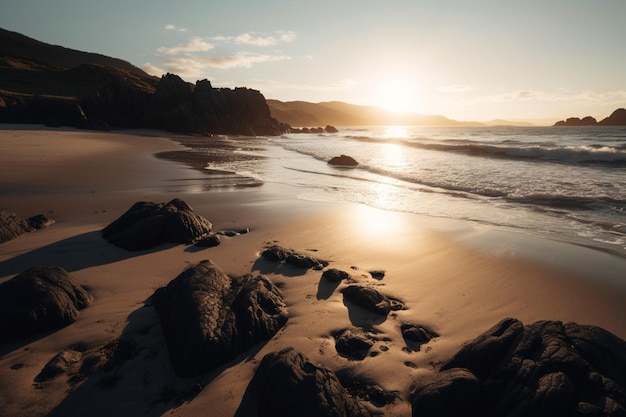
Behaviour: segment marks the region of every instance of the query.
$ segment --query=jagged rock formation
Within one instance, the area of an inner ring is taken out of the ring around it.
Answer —
[[[256,393],[258,412],[259,417],[294,416],[358,417],[371,415],[365,407],[356,399],[349,394],[332,370],[314,364],[301,353],[292,348],[286,349],[266,355],[261,362],[251,384]]]
[[[54,266],[36,266],[25,271],[0,285],[0,339],[0,343],[33,335],[43,331],[58,329],[76,321],[80,310],[90,305],[93,299],[91,295],[71,277],[67,271],[62,268]]]
[[[270,339],[287,321],[287,310],[281,294],[277,287],[265,277],[248,275],[240,278],[231,278],[209,260],[205,260],[183,272],[165,287],[157,290],[151,298],[160,316],[163,331],[172,364],[176,373],[180,376],[196,376],[231,360],[241,353],[262,341]]]
[[[280,135],[291,128],[273,118],[263,95],[258,91],[245,88],[213,88],[208,80],[197,81],[195,85],[185,82],[174,74],[164,75],[160,80],[121,60],[101,55],[77,51],[36,41],[19,34],[0,29],[0,123],[30,123],[107,130],[111,128],[154,128],[187,133],[206,133],[252,135]]]
[[[50,225],[54,222],[42,214],[25,219],[19,216],[15,213],[9,211],[3,208],[0,208],[0,243],[16,238],[21,235],[32,231],[42,229]]]
[[[202,216],[196,215],[191,207],[185,202],[179,199],[175,199],[167,203],[140,202],[136,203],[124,214],[102,230],[102,236],[112,244],[125,249],[134,251],[148,249],[163,243],[169,242],[185,244],[194,243],[211,232],[212,224]]]
[[[490,417],[523,416],[626,416],[626,342],[605,330],[597,327],[551,321],[541,321],[525,326],[517,319],[504,319],[492,328],[464,346],[455,356],[442,366],[439,373],[425,385],[416,389],[413,401],[413,417],[472,415]]]
[[[555,126],[593,126],[597,125],[606,126],[626,126],[626,109],[621,108],[616,110],[609,116],[597,122],[595,118],[588,116],[581,119],[577,117],[568,118],[564,121],[555,122]]]

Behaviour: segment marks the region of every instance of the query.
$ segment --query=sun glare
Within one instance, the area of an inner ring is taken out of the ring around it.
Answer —
[[[412,77],[402,74],[397,74],[384,77],[373,87],[371,99],[373,105],[381,108],[395,112],[417,112],[421,105],[419,90],[417,81]]]

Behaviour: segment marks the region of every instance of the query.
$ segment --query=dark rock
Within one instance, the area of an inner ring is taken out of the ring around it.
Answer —
[[[261,254],[261,256],[270,261],[285,262],[297,267],[305,269],[313,268],[314,269],[322,269],[328,265],[327,261],[322,260],[284,248],[274,245],[264,250]]]
[[[213,247],[218,246],[221,242],[218,234],[209,234],[198,240],[195,244],[196,246],[201,247]]]
[[[626,109],[620,108],[613,112],[610,116],[602,120],[597,124],[607,126],[626,126]]]
[[[355,328],[350,329],[345,329],[333,335],[336,342],[335,346],[338,353],[343,356],[352,359],[360,360],[364,359],[375,342],[374,336],[373,337],[362,330]]]
[[[475,406],[477,400],[477,396],[480,390],[480,384],[478,380],[472,373],[465,369],[457,368],[453,368],[436,374],[427,384],[417,389],[413,394],[413,400],[412,417],[419,417],[438,416],[438,417],[477,416],[484,415],[476,411]]]
[[[371,277],[377,280],[382,280],[385,276],[385,272],[383,271],[370,271],[370,273]]]
[[[353,167],[358,165],[358,162],[353,158],[349,156],[345,155],[341,155],[341,156],[332,158],[328,162],[328,164],[338,166],[349,166]]]
[[[122,248],[134,251],[148,249],[163,243],[169,242],[185,244],[193,243],[203,237],[211,231],[212,224],[202,216],[196,215],[191,207],[182,200],[175,199],[167,203],[138,202],[119,218],[102,230],[103,237],[111,243]]]
[[[407,345],[410,350],[420,351],[421,345],[428,343],[432,339],[439,336],[437,333],[423,326],[418,325],[410,323],[405,323],[401,325],[401,331],[404,339]]]
[[[0,208],[0,243],[16,238],[21,235],[35,230],[44,228],[52,224],[54,222],[42,214],[25,219],[12,212],[2,208]]]
[[[152,297],[155,306],[160,316],[163,331],[172,364],[176,373],[181,376],[196,376],[231,360],[241,353],[262,341],[270,339],[287,320],[287,310],[281,294],[277,287],[265,277],[248,275],[240,278],[231,278],[209,260],[205,260],[183,272],[166,287],[158,289]]]
[[[626,342],[598,327],[551,321],[540,321],[527,326],[515,319],[505,319],[474,340],[468,343],[451,359],[441,367],[441,371],[435,378],[441,385],[452,379],[448,373],[470,373],[477,378],[479,389],[471,388],[473,394],[471,399],[462,392],[437,394],[442,403],[458,405],[465,415],[504,416],[539,416],[626,415]],[[425,388],[418,388],[414,397],[414,416],[438,416],[443,414],[431,408],[425,411],[420,399]]]
[[[402,304],[398,300],[394,300],[389,298],[373,288],[355,285],[351,285],[342,290],[345,298],[353,303],[377,314],[385,316],[392,310],[399,310],[403,308]]]
[[[34,379],[35,382],[44,382],[54,378],[62,374],[66,374],[72,366],[82,360],[82,353],[74,350],[66,350],[56,355],[47,363],[39,374]]]
[[[335,127],[331,125],[327,125],[324,129],[325,132],[328,133],[338,133],[338,129]]]
[[[356,399],[350,396],[335,374],[329,369],[316,365],[299,352],[292,348],[287,348],[279,352],[270,353],[264,357],[252,381],[256,393],[259,417],[292,416],[321,416],[336,417],[369,416],[367,409]]]
[[[329,268],[331,269],[327,269],[322,275],[322,278],[324,278],[331,282],[339,282],[350,277],[350,275],[348,272],[334,268]]]
[[[94,300],[63,268],[52,266],[37,266],[27,270],[0,285],[0,331],[0,342],[8,341],[30,336],[43,331],[58,329],[76,321],[80,310],[86,307]]]

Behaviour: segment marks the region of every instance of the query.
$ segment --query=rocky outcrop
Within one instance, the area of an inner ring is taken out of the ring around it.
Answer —
[[[621,108],[614,111],[610,116],[605,118],[598,122],[597,122],[595,118],[588,116],[581,119],[577,117],[568,118],[564,121],[559,121],[555,123],[555,126],[593,126],[597,125],[606,126],[626,126],[626,109]]]
[[[322,277],[331,282],[332,282],[336,283],[341,281],[350,277],[350,274],[346,271],[335,268],[329,268],[323,272]]]
[[[0,285],[0,327],[2,331],[0,335],[0,343],[33,335],[43,331],[58,329],[76,321],[80,310],[90,305],[93,299],[91,295],[71,277],[67,271],[62,268],[54,266],[37,266],[27,270]]]
[[[123,215],[102,230],[103,237],[111,243],[125,249],[135,251],[148,249],[167,242],[186,244],[194,243],[209,233],[213,226],[207,219],[194,213],[193,209],[185,202],[179,199],[175,199],[167,203],[140,202],[136,203]]]
[[[10,211],[2,208],[0,208],[0,243],[16,238],[23,234],[36,230],[42,229],[54,223],[53,221],[42,214],[25,219]]]
[[[597,124],[607,126],[626,126],[626,109],[620,108],[613,112],[610,116],[602,120]]]
[[[413,415],[417,417],[467,415],[500,416],[587,416],[596,415],[611,416],[626,415],[626,342],[601,328],[556,321],[541,321],[525,326],[517,319],[505,319],[466,345],[451,359],[441,367],[441,371],[427,384],[416,389],[413,401]]]
[[[270,339],[287,321],[287,310],[281,294],[277,287],[265,277],[248,275],[240,278],[231,278],[209,260],[205,260],[183,272],[165,287],[157,290],[152,297],[152,301],[159,314],[162,328],[172,364],[175,371],[179,376],[196,376],[231,360],[241,353],[262,341]]]
[[[374,313],[384,316],[388,315],[391,310],[400,310],[403,308],[403,304],[399,301],[388,297],[373,288],[356,285],[350,285],[342,290],[345,299]]]
[[[333,334],[335,341],[335,346],[337,351],[340,355],[350,359],[361,360],[365,358],[376,341],[375,337],[359,328],[350,328],[348,329],[344,329]]]
[[[315,416],[344,417],[371,416],[368,410],[356,399],[349,394],[335,374],[330,370],[313,363],[301,353],[292,348],[287,348],[278,352],[270,353],[264,357],[251,383],[256,393],[258,417],[291,416]]]
[[[344,166],[353,167],[358,165],[358,162],[353,158],[349,156],[345,155],[340,155],[342,156],[331,158],[328,162],[328,164],[336,166]]]
[[[320,270],[327,266],[328,262],[314,257],[281,247],[277,245],[274,245],[262,251],[261,256],[270,261],[283,262],[304,269],[313,269]]]

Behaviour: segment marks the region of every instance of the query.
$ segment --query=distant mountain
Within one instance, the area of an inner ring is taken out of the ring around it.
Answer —
[[[98,54],[83,52],[41,42],[17,33],[0,29],[0,122],[45,124],[49,126],[74,126],[93,129],[124,128],[152,128],[183,132],[253,135],[279,135],[290,128],[273,118],[261,92],[245,88],[228,89],[212,87],[208,80],[198,81],[195,85],[184,81],[172,73],[159,78],[151,76],[126,61]]]
[[[597,125],[604,126],[626,126],[626,109],[620,108],[615,110],[611,115],[603,119],[598,123],[594,117],[588,116],[582,118],[574,117],[569,118],[564,121],[555,122],[555,126],[593,126]]]
[[[346,126],[391,125],[451,126],[491,126],[498,125],[521,126],[531,126],[532,124],[524,122],[515,122],[503,120],[496,120],[489,122],[466,122],[454,120],[438,115],[422,115],[414,113],[401,113],[393,112],[372,106],[355,105],[337,101],[314,103],[302,101],[293,101],[285,102],[277,100],[267,99],[273,117],[284,123],[294,126],[321,126],[325,125]]]

